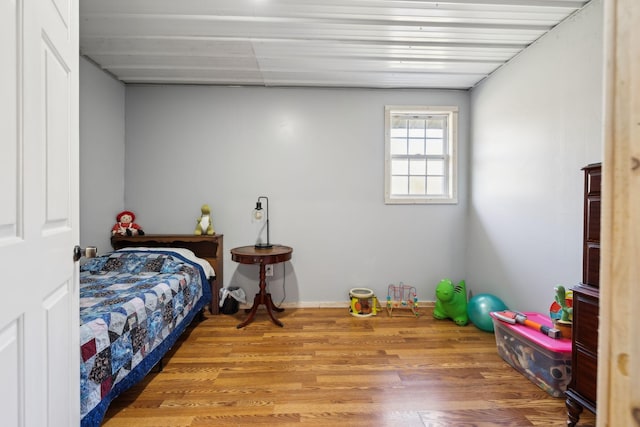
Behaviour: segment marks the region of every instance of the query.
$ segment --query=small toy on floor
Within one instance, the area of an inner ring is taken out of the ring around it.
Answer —
[[[453,283],[450,279],[442,279],[439,283],[436,289],[436,303],[433,313],[433,317],[440,320],[450,318],[459,326],[463,326],[467,325],[468,321],[466,289],[466,284],[464,280],[460,281],[455,287]]]
[[[378,305],[377,299],[373,291],[366,288],[354,288],[350,290],[349,295],[351,300],[349,312],[356,317],[368,317],[377,315]]]
[[[387,305],[387,312],[390,318],[392,317],[394,309],[408,309],[412,315],[416,317],[419,317],[417,292],[415,287],[409,285],[405,285],[401,282],[398,286],[391,284],[388,286]]]

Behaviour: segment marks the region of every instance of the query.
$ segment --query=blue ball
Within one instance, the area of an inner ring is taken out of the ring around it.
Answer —
[[[467,304],[467,313],[470,320],[475,326],[484,331],[489,332],[493,332],[494,330],[493,320],[489,313],[495,311],[500,311],[507,310],[507,307],[501,299],[491,294],[485,294],[479,294],[472,297]]]

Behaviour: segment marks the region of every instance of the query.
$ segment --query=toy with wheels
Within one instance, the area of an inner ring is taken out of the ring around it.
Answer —
[[[349,295],[351,299],[350,308],[350,313],[356,317],[367,317],[376,315],[378,307],[377,299],[372,290],[365,288],[354,288],[350,290]]]
[[[467,309],[468,317],[475,326],[484,331],[489,332],[493,332],[494,330],[493,320],[489,313],[503,311],[508,309],[504,302],[499,298],[491,294],[484,293],[473,296],[468,302]]]

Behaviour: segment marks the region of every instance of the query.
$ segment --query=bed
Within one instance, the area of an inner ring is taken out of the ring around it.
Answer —
[[[158,364],[190,323],[198,316],[202,316],[207,305],[211,314],[218,314],[218,298],[222,280],[222,236],[163,235],[121,236],[112,237],[113,252],[88,260],[80,268],[81,427],[99,426],[111,401],[120,394],[137,383]]]

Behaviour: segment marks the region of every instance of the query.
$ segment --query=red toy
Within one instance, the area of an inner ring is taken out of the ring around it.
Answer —
[[[122,211],[116,216],[117,222],[112,228],[112,236],[117,234],[130,236],[135,235],[144,235],[144,232],[140,226],[134,222],[135,220],[135,214],[130,211]]]

